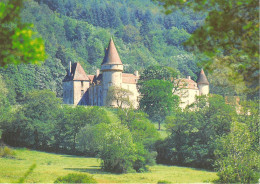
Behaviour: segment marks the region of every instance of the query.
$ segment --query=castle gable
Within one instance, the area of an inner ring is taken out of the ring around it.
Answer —
[[[76,62],[78,63],[73,63],[70,69],[64,79],[63,82],[69,81],[73,81],[77,80],[82,81],[88,81],[90,80],[86,74],[84,70],[80,64],[81,63]]]

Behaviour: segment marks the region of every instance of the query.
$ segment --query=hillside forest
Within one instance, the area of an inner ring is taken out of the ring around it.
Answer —
[[[43,38],[47,55],[47,59],[39,65],[19,65],[15,66],[11,65],[6,69],[1,68],[1,73],[9,90],[8,99],[11,104],[19,103],[22,97],[29,91],[33,89],[49,89],[56,93],[57,97],[62,97],[62,80],[67,70],[69,61],[76,62],[80,62],[87,74],[95,74],[96,69],[100,68],[101,63],[104,56],[104,52],[111,36],[114,40],[121,59],[124,64],[125,73],[137,70],[141,71],[145,68],[151,65],[155,65],[168,66],[177,69],[182,77],[189,76],[196,81],[197,77],[201,68],[197,65],[199,58],[192,53],[184,50],[182,43],[187,40],[196,29],[203,24],[205,15],[194,12],[188,9],[179,10],[173,14],[164,15],[158,6],[148,0],[140,1],[54,1],[34,1],[30,0],[24,2],[24,7],[21,13],[22,21],[34,24],[33,31],[37,32],[39,36]],[[215,84],[222,83],[224,87],[220,88],[213,85],[215,81],[211,81],[211,91],[219,94],[230,95],[234,94],[234,86],[227,86],[226,81],[216,80]]]
[[[33,37],[42,39],[44,43],[46,56],[38,56],[45,59],[35,64],[10,64],[0,68],[0,134],[2,142],[11,146],[22,147],[51,152],[97,157],[101,159],[101,166],[105,171],[118,173],[137,172],[149,172],[149,165],[162,164],[192,167],[218,171],[219,182],[241,182],[246,183],[259,181],[259,142],[260,138],[259,121],[258,92],[248,95],[244,91],[243,83],[230,83],[220,69],[215,73],[206,73],[210,83],[210,97],[202,96],[197,98],[195,102],[182,111],[179,107],[179,98],[171,93],[173,88],[170,77],[183,77],[190,76],[195,82],[202,67],[201,60],[210,59],[205,54],[192,52],[183,45],[192,35],[199,28],[206,22],[207,12],[199,12],[187,7],[180,8],[169,14],[164,14],[162,7],[158,6],[158,2],[147,0],[54,0],[30,0],[20,1],[14,0],[14,2],[23,2],[21,11],[19,15],[22,23],[31,23],[30,28],[34,33]],[[169,97],[161,100],[164,108],[159,112],[153,109],[150,113],[143,109],[98,107],[70,106],[62,104],[62,81],[66,74],[70,62],[80,62],[87,74],[95,74],[102,62],[107,44],[112,36],[124,67],[124,72],[131,73],[138,70],[142,76],[139,85],[148,84],[158,89],[166,87],[164,91]],[[19,21],[2,26],[8,30],[12,30]],[[162,124],[164,135],[155,128],[157,122]],[[0,18],[5,7],[4,3],[0,4]],[[151,71],[156,73],[151,78]]]

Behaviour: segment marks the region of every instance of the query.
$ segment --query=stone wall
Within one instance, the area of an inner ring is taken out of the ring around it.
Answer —
[[[104,71],[102,74],[102,89],[103,103],[101,104],[106,105],[107,105],[106,102],[106,98],[108,90],[110,86],[118,86],[120,87],[122,83],[122,71],[110,70],[112,71]],[[110,105],[112,105],[111,103]]]
[[[89,81],[73,81],[74,97],[74,103],[72,104],[77,105],[87,105],[87,93],[86,93],[89,87]]]
[[[72,104],[74,103],[74,99],[73,96],[74,98],[73,87],[73,81],[69,81],[67,82],[63,82],[63,103],[66,104]]]
[[[201,95],[199,94],[199,90],[197,89],[181,89],[177,91],[176,90],[175,95],[178,95],[180,98],[180,104],[179,106],[183,109],[188,105],[189,105],[195,102],[196,98],[196,96],[197,96]]]
[[[134,94],[130,96],[130,100],[132,103],[134,107],[134,108],[138,108],[139,104],[138,100],[139,94],[138,90],[137,89],[136,84],[132,84],[122,83],[122,88],[126,89],[132,92]]]

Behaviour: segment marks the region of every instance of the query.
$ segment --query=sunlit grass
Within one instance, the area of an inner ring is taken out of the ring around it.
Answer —
[[[89,158],[66,155],[48,153],[23,149],[16,149],[16,159],[0,158],[0,183],[8,183],[17,182],[20,177],[22,177],[29,167],[34,163],[37,165],[33,173],[24,181],[27,183],[52,183],[57,177],[65,175],[69,173],[85,173],[92,174],[96,180],[100,183],[156,183],[160,180],[165,180],[174,183],[189,183],[194,182],[198,183],[211,181],[217,178],[216,173],[200,170],[190,168],[170,166],[158,165],[150,167],[150,172],[142,173],[117,174],[113,174],[101,171],[99,166],[100,164],[97,158]]]

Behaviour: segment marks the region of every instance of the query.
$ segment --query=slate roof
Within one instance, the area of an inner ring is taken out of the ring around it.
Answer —
[[[183,78],[181,79],[177,79],[174,81],[175,85],[178,85],[178,88],[190,89],[194,89],[196,90],[198,89],[197,84],[196,82],[190,79]]]
[[[198,84],[205,84],[209,85],[208,79],[207,78],[202,68],[201,71],[197,81]]]
[[[137,79],[140,77],[135,76],[137,75],[126,73],[122,73],[122,83],[135,84],[137,83]]]
[[[114,43],[111,37],[109,44],[108,43],[108,48],[106,49],[105,56],[101,65],[117,64],[123,65],[122,64],[122,63],[116,48]]]
[[[84,70],[80,64],[81,63],[75,62],[77,63],[73,63],[71,67],[71,73],[67,72],[67,74],[63,80],[63,82],[72,81],[78,80],[83,81],[88,81],[89,79]]]

